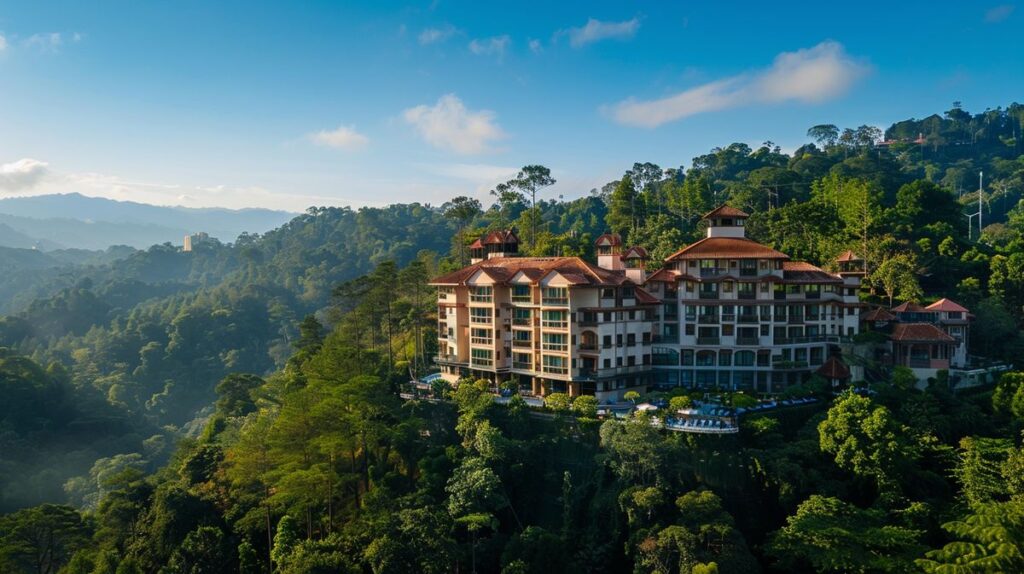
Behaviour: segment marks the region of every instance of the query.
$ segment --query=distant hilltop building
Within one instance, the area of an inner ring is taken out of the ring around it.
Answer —
[[[183,252],[190,252],[193,250],[193,246],[209,240],[209,235],[204,232],[199,232],[194,234],[186,235],[183,241]]]
[[[646,269],[647,251],[640,247],[625,248],[618,234],[605,234],[596,239],[597,266],[576,257],[517,257],[519,239],[513,231],[494,232],[471,245],[472,265],[431,281],[438,289],[439,367],[450,382],[466,374],[499,382],[516,376],[536,393],[594,394],[600,401],[621,399],[627,390],[647,391],[651,386],[777,392],[818,372],[833,379],[851,376],[839,357],[839,342],[859,333],[861,304],[857,295],[863,275],[863,262],[851,253],[844,254],[837,273],[831,273],[745,238],[746,213],[724,205],[705,215],[707,237],[672,254],[660,270],[649,276]]]

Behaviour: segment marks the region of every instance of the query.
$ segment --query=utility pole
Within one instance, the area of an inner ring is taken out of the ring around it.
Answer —
[[[972,237],[972,226],[974,217],[978,217],[979,239],[980,241],[983,224],[983,172],[979,171],[978,207],[977,213],[967,215],[969,226],[969,241]]]

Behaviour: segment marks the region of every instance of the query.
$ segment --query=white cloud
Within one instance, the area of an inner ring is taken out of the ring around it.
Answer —
[[[499,58],[503,57],[512,39],[507,35],[502,35],[493,37],[481,39],[474,39],[469,44],[469,50],[473,53],[479,55],[494,55]]]
[[[321,146],[347,150],[356,150],[364,147],[370,141],[366,136],[356,131],[355,126],[339,126],[337,129],[328,131],[326,130],[309,134],[307,137],[314,143]]]
[[[1004,4],[988,9],[985,13],[984,18],[987,23],[996,23],[1004,21],[1013,13],[1015,6],[1011,4]]]
[[[827,41],[811,48],[778,54],[770,68],[710,82],[661,99],[644,101],[630,99],[614,105],[610,110],[612,117],[621,124],[651,128],[700,113],[729,109],[752,104],[770,104],[792,101],[815,103],[824,101],[843,95],[860,79],[870,71],[869,66],[847,55],[840,43]]]
[[[422,138],[433,146],[453,151],[460,154],[476,154],[489,151],[491,142],[503,138],[505,134],[495,121],[495,113],[486,110],[474,111],[467,109],[461,100],[453,94],[448,94],[441,97],[434,106],[422,105],[405,110],[402,115],[406,122],[414,126]]]
[[[53,32],[49,33],[37,33],[30,36],[24,40],[24,46],[31,48],[35,48],[44,51],[56,51],[64,44],[64,36],[59,32]]]
[[[421,45],[428,45],[442,42],[452,36],[456,32],[455,28],[449,25],[436,28],[426,28],[418,35],[418,40]]]
[[[537,39],[530,39],[528,43],[529,48],[534,54],[538,54],[543,51],[543,47],[541,41]]]
[[[24,158],[14,162],[0,165],[0,190],[11,192],[26,190],[34,187],[42,181],[49,173],[48,164],[41,161],[29,158]]]
[[[7,46],[7,41],[5,37],[6,36],[0,35],[0,52],[6,50]]]
[[[567,30],[571,45],[578,48],[599,41],[609,39],[627,39],[634,36],[640,26],[640,20],[635,17],[631,19],[619,22],[605,22],[590,17],[584,26]]]

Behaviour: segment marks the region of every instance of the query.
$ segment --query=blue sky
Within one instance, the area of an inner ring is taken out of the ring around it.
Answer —
[[[813,3],[783,9],[784,3],[579,3],[377,2],[359,6],[338,2],[0,2],[0,194],[7,196],[73,191],[119,199],[192,206],[263,207],[300,211],[309,205],[372,205],[416,201],[437,204],[462,193],[485,199],[487,190],[528,162],[548,165],[560,182],[548,193],[573,198],[617,177],[635,161],[652,161],[664,167],[688,166],[692,157],[737,140],[755,145],[770,139],[789,151],[804,143],[806,127],[819,123],[887,125],[893,121],[945,110],[957,99],[971,112],[1024,100],[1024,14],[1013,2]]]

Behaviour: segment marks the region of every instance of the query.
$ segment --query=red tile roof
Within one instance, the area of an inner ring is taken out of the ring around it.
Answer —
[[[746,238],[718,237],[709,237],[696,242],[684,248],[669,256],[665,261],[687,260],[685,259],[736,258],[790,259],[788,255]]]
[[[872,310],[864,314],[861,319],[864,321],[891,321],[896,319],[895,315],[880,307]]]
[[[828,379],[835,379],[844,380],[850,378],[850,369],[841,360],[833,356],[828,359],[816,372],[824,377]]]
[[[622,240],[620,235],[616,233],[606,233],[599,236],[595,241],[595,245],[622,246]]]
[[[929,323],[898,323],[893,326],[891,337],[893,341],[924,342],[954,342],[955,339],[934,325]]]
[[[624,254],[622,255],[622,259],[629,259],[633,258],[646,259],[649,257],[647,250],[645,248],[638,246],[633,246],[626,250]]]
[[[483,245],[480,239],[479,238],[473,242],[469,247],[469,249],[483,249]]]
[[[622,271],[610,271],[588,263],[577,257],[494,257],[432,279],[430,285],[463,285],[479,271],[486,274],[498,283],[507,283],[520,271],[534,283],[539,281],[553,271],[558,272],[573,285],[616,286],[625,283],[627,279]]]
[[[907,301],[891,309],[892,312],[899,313],[909,312],[914,313],[924,312],[925,308],[914,302]]]
[[[926,310],[940,312],[969,312],[966,308],[951,300],[946,298],[943,298],[925,307]]]
[[[495,244],[514,243],[518,244],[520,242],[518,237],[514,230],[510,229],[506,230],[493,231],[487,234],[485,238],[481,239],[483,244]]]
[[[823,270],[809,263],[800,261],[783,261],[783,275],[786,283],[842,283],[842,279]]]
[[[637,303],[642,304],[659,304],[662,302],[657,298],[640,288],[635,288],[634,290],[636,297]]]
[[[719,217],[724,217],[745,218],[750,215],[740,210],[724,204],[705,214],[701,219],[707,219]]]
[[[847,250],[842,253],[836,258],[836,262],[841,262],[862,261],[862,259],[858,256],[851,250]]]

